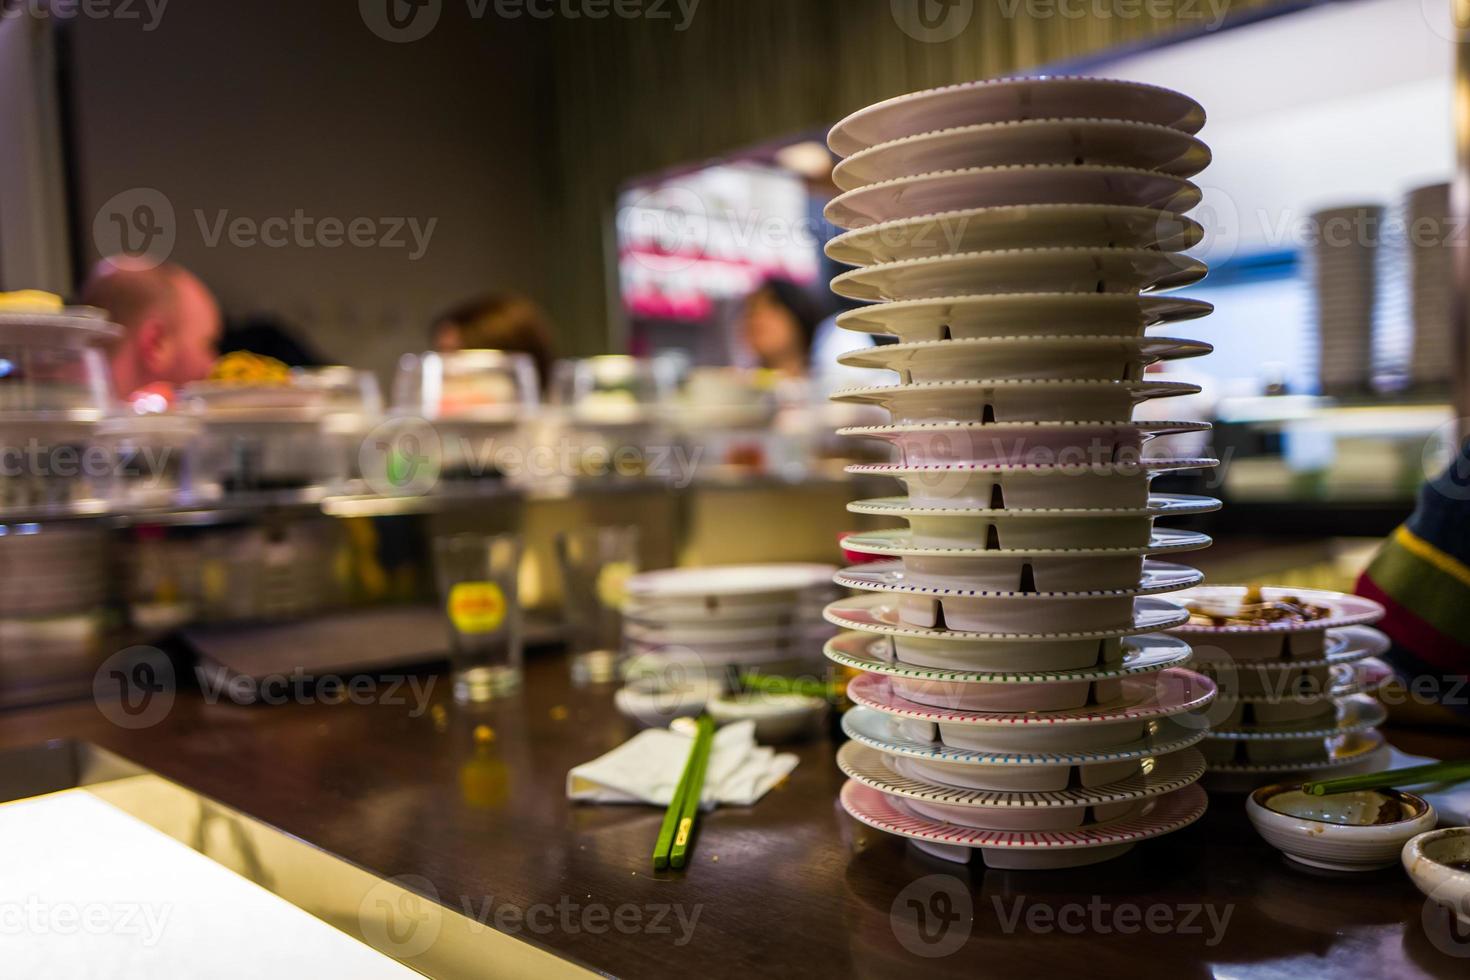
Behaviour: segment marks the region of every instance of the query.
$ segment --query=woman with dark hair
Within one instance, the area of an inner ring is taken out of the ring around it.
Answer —
[[[488,295],[465,302],[443,313],[435,322],[431,339],[435,350],[441,353],[470,349],[489,349],[528,354],[534,361],[543,391],[549,382],[555,351],[554,331],[549,317],[533,300],[519,293],[503,292]]]
[[[746,298],[742,318],[742,331],[745,339],[762,367],[790,377],[801,377],[807,375],[813,339],[823,316],[818,304],[808,292],[788,280],[773,278],[767,280]]]

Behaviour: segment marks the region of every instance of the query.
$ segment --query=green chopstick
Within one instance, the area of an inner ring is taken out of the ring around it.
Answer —
[[[710,716],[704,715],[699,720],[699,729],[691,756],[692,774],[683,796],[681,812],[673,842],[669,854],[669,862],[673,868],[682,868],[686,863],[688,849],[699,812],[712,742],[714,723]]]
[[[707,761],[709,743],[713,732],[713,720],[703,715],[699,720],[695,736],[680,779],[664,816],[653,853],[654,870],[663,870],[669,867],[671,849],[684,809],[683,804],[694,775],[703,745],[704,757]],[[700,773],[700,792],[702,792],[703,774]]]
[[[1309,795],[1323,795],[1428,783],[1446,783],[1470,780],[1470,760],[1441,762],[1378,772],[1304,783],[1301,791]]]

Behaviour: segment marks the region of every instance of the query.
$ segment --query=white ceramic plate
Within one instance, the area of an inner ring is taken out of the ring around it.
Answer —
[[[1081,502],[1104,508],[1133,508],[1147,505],[1150,480],[1161,473],[1212,467],[1217,462],[1209,459],[1148,458],[1114,464],[1046,465],[975,463],[936,464],[919,466],[898,464],[853,464],[846,469],[853,474],[892,476],[904,483],[911,501],[919,506],[988,506],[993,509],[1072,507]]]
[[[1211,731],[1211,740],[1246,741],[1291,741],[1326,738],[1378,728],[1387,720],[1387,710],[1380,702],[1367,695],[1355,695],[1341,700],[1338,705],[1337,717],[1330,722],[1314,722],[1276,727],[1219,728]]]
[[[976,658],[975,669],[1015,670],[1010,660],[1019,650],[1024,655],[1035,654],[1038,661],[1043,651],[1026,651],[1026,647],[1036,643],[1045,646],[1062,641],[1079,641],[1085,657],[1079,662],[1036,662],[1031,669],[1069,669],[1101,662],[1097,649],[1100,641],[1166,629],[1170,623],[1178,622],[1187,612],[1176,604],[1158,597],[1144,596],[1133,599],[1133,620],[1128,627],[1088,630],[1045,630],[1020,632],[944,629],[911,625],[902,619],[899,600],[885,593],[843,598],[830,604],[823,613],[828,621],[841,628],[892,636],[896,641],[923,641],[944,646],[957,645],[958,654],[937,658],[931,648],[899,646],[899,655],[905,662],[943,667],[956,666],[956,655]],[[993,666],[981,666],[980,660],[991,642],[998,642],[993,652],[1007,661]]]
[[[1172,609],[1148,606],[1149,599],[1135,600],[1133,628],[1060,635],[1049,634],[1009,636],[923,629],[902,624],[896,603],[884,605],[887,600],[881,594],[856,597],[833,604],[829,619],[869,634],[878,634],[873,643],[889,643],[892,662],[907,668],[967,674],[1013,674],[1024,675],[1113,669],[1161,641],[1163,637],[1146,635],[1151,620],[1177,614]]]
[[[632,622],[624,623],[624,635],[629,639],[651,646],[725,644],[777,645],[778,641],[796,638],[830,637],[830,626],[819,620],[814,622],[777,624],[749,627],[702,623],[678,623],[654,625]]]
[[[864,149],[839,162],[832,174],[833,182],[844,191],[890,179],[945,170],[1023,164],[1094,165],[1135,167],[1189,178],[1209,166],[1211,151],[1198,137],[1166,126],[1117,120],[1049,118],[962,126],[893,140]]]
[[[840,802],[851,816],[875,829],[914,840],[918,845],[938,846],[946,850],[935,855],[958,861],[969,859],[956,851],[979,848],[987,867],[1021,870],[1089,865],[1121,856],[1137,842],[1180,830],[1198,820],[1208,807],[1206,793],[1192,785],[1150,801],[1141,811],[1107,823],[1075,829],[1026,832],[969,828],[920,816],[905,805],[901,797],[890,796],[850,779],[842,788]]]
[[[1058,204],[987,207],[972,207],[873,224],[830,238],[824,250],[832,260],[857,266],[967,252],[1063,246],[1110,248],[1148,248],[1177,253],[1198,245],[1204,238],[1204,227],[1190,217],[1156,209],[1119,205]]]
[[[1120,517],[1125,518],[1199,514],[1220,509],[1220,501],[1212,497],[1172,494],[1151,494],[1144,508],[1007,508],[999,511],[986,507],[954,506],[922,506],[905,497],[879,498],[855,501],[848,504],[848,510],[854,513],[886,517],[914,519],[955,519],[997,517],[1019,518],[1042,517]]]
[[[1162,292],[1203,280],[1207,270],[1202,262],[1184,254],[1144,249],[1108,248],[1029,248],[1009,250],[972,252],[911,259],[853,269],[834,278],[830,286],[835,293],[853,299],[875,302],[896,302],[991,293],[1007,294],[1038,291],[1112,293]]]
[[[1043,76],[1032,78],[1005,78],[964,83],[899,96],[860,109],[838,122],[829,133],[828,145],[844,158],[874,145],[914,135],[961,126],[1050,118],[1084,118],[1117,119],[1167,126],[1192,135],[1203,127],[1206,115],[1199,103],[1183,94],[1144,83],[1070,76]]]
[[[1194,636],[1191,645],[1203,660],[1202,669],[1211,667],[1217,661],[1221,669],[1257,672],[1265,674],[1291,672],[1353,663],[1367,658],[1381,656],[1391,647],[1391,641],[1383,632],[1368,626],[1350,626],[1326,630],[1323,654],[1317,657],[1285,660],[1261,660],[1239,661],[1229,656],[1228,651],[1211,652],[1209,644]]]
[[[1205,674],[1215,680],[1220,689],[1219,702],[1241,703],[1262,706],[1285,703],[1307,705],[1328,700],[1339,700],[1355,695],[1375,692],[1383,688],[1393,677],[1393,672],[1387,663],[1375,658],[1366,657],[1352,663],[1341,663],[1324,668],[1325,680],[1321,683],[1302,683],[1262,693],[1231,693],[1228,675]]]
[[[929,549],[965,549],[998,552],[1075,550],[1080,548],[1103,549],[1105,553],[1118,553],[1113,549],[1148,549],[1152,541],[1160,540],[1154,533],[1154,517],[1144,511],[1132,516],[1119,516],[1115,513],[1099,515],[1046,516],[1045,512],[1024,512],[1013,518],[1006,511],[992,512],[979,516],[958,516],[933,511],[906,518],[910,526],[903,547]],[[855,545],[849,550],[864,551],[864,547]],[[870,552],[882,554],[895,553],[886,550]]]
[[[919,542],[911,529],[889,529],[845,535],[840,544],[846,551],[891,557],[944,558],[980,560],[989,559],[1003,560],[1016,557],[1046,557],[1079,558],[1154,554],[1198,550],[1210,546],[1211,538],[1200,532],[1154,527],[1145,541],[1138,544],[1110,546],[1092,543],[1085,538],[1074,536],[1077,545],[1063,546],[1058,543],[1018,542],[1012,545],[999,538],[996,547],[987,547],[985,543],[941,545]],[[1017,525],[1018,530],[1028,526],[1041,528],[1041,522],[1033,520]],[[852,570],[846,570],[840,575],[846,575]]]
[[[765,600],[772,596],[795,593],[826,586],[836,567],[820,564],[783,563],[779,564],[714,566],[694,568],[674,568],[642,573],[629,578],[626,584],[627,595],[635,603],[647,606],[659,600],[709,602],[712,606],[734,598]]]
[[[1262,597],[1268,601],[1294,598],[1330,609],[1330,613],[1323,618],[1302,622],[1265,622],[1257,624],[1214,626],[1189,624],[1178,628],[1179,634],[1205,642],[1212,637],[1246,634],[1274,634],[1321,631],[1338,627],[1376,622],[1384,615],[1383,607],[1372,600],[1360,596],[1325,590],[1267,586],[1261,589]],[[1208,608],[1228,609],[1245,595],[1247,586],[1213,585],[1200,587],[1180,596],[1181,600]]]
[[[1188,645],[1173,638],[1157,636],[1131,637],[1122,659],[1116,663],[1065,671],[1035,671],[1001,672],[943,669],[909,664],[897,659],[889,638],[858,632],[845,632],[828,641],[822,652],[828,659],[845,667],[904,680],[1004,685],[1040,685],[1112,680],[1135,674],[1146,674],[1187,664],[1192,654]]]
[[[940,739],[919,739],[904,730],[898,719],[868,708],[853,708],[842,716],[842,731],[851,739],[885,754],[912,759],[930,766],[920,775],[933,782],[975,789],[999,788],[1012,792],[1041,792],[1045,789],[1061,790],[1070,786],[1103,786],[1123,776],[1097,778],[1099,774],[1136,771],[1136,763],[1177,752],[1204,741],[1205,727],[1177,723],[1166,718],[1148,726],[1148,734],[1136,741],[1101,749],[1067,749],[1033,752],[989,752],[949,745]],[[1050,786],[1027,779],[1038,775],[1049,781],[1061,776],[1060,781]]]
[[[847,311],[837,316],[836,323],[844,329],[897,337],[903,342],[1005,336],[1099,335],[1103,336],[1140,335],[1151,326],[1203,317],[1214,309],[1208,302],[1172,296],[1051,292],[1037,293],[974,295],[876,305]]]
[[[1200,188],[1183,178],[1136,168],[1042,165],[974,168],[900,178],[847,191],[829,202],[823,212],[828,221],[841,228],[852,229],[895,220],[969,208],[1061,204],[1119,205],[1186,213],[1201,202]]]
[[[1140,380],[1146,366],[1159,361],[1195,357],[1211,353],[1213,345],[1200,341],[1168,337],[1033,336],[914,342],[865,348],[840,354],[838,362],[855,367],[896,371],[902,384],[963,380],[979,377],[1001,379],[1051,377],[1108,380]]]
[[[1038,464],[1065,460],[1088,465],[1144,458],[1147,443],[1160,436],[1210,430],[1209,422],[1143,420],[1138,422],[1021,422],[1015,423],[943,422],[860,426],[838,429],[840,435],[882,439],[897,449],[895,462],[907,465],[933,465],[961,461],[984,463],[1023,463]]]
[[[1384,736],[1376,730],[1351,733],[1324,741],[1323,752],[1319,757],[1280,762],[1232,763],[1208,762],[1209,773],[1261,776],[1289,773],[1306,773],[1363,764],[1370,760],[1386,746]],[[1248,788],[1255,788],[1256,783],[1251,783]],[[1373,771],[1370,767],[1365,766],[1365,771]]]
[[[1021,421],[1111,421],[1130,418],[1136,405],[1149,399],[1194,394],[1201,389],[1195,384],[1161,381],[1134,381],[1051,378],[1043,379],[983,379],[844,388],[831,396],[834,401],[877,405],[890,412],[892,424],[949,421],[1014,422]]]
[[[1120,700],[1109,705],[1088,705],[1064,711],[983,712],[932,706],[915,702],[896,694],[892,678],[866,673],[849,681],[846,692],[852,703],[903,719],[941,726],[941,731],[951,727],[1012,732],[1045,733],[1046,740],[1074,738],[1084,740],[1089,736],[1074,733],[1091,732],[1109,725],[1134,723],[1202,711],[1214,700],[1216,688],[1207,678],[1184,669],[1172,668],[1150,676],[1123,678]]]
[[[904,757],[887,755],[863,743],[849,740],[838,749],[837,761],[844,774],[884,794],[952,806],[1023,811],[1084,806],[1099,806],[1161,795],[1197,781],[1205,771],[1205,761],[1195,749],[1187,749],[1154,758],[1147,770],[1118,781],[1094,787],[1082,787],[1039,793],[1005,792],[948,786],[908,775],[904,771]]]

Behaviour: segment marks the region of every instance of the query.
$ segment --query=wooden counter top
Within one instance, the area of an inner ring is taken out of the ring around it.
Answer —
[[[836,805],[842,779],[827,741],[798,746],[801,763],[789,780],[752,808],[724,808],[704,818],[691,867],[682,872],[652,873],[648,856],[662,815],[656,808],[573,805],[565,800],[566,771],[622,742],[632,732],[613,710],[608,689],[572,689],[561,657],[533,658],[522,699],[482,713],[455,709],[444,677],[424,675],[432,700],[418,704],[413,687],[379,688],[380,703],[300,703],[247,707],[210,702],[198,691],[180,691],[162,721],[132,730],[113,723],[91,701],[0,716],[0,748],[68,738],[91,742],[381,876],[420,876],[446,906],[491,920],[498,911],[507,931],[598,972],[627,977],[870,976],[1056,976],[1069,969],[1089,977],[1464,977],[1470,959],[1470,937],[1429,936],[1421,896],[1398,869],[1364,876],[1318,875],[1288,864],[1249,829],[1238,797],[1214,797],[1206,819],[1184,832],[1142,845],[1119,861],[1069,872],[999,872],[938,862],[853,822]],[[1394,740],[1412,752],[1470,756],[1470,739],[1397,732]],[[477,748],[473,730],[483,723],[494,731],[494,742]],[[916,935],[912,921],[922,907],[931,942]]]

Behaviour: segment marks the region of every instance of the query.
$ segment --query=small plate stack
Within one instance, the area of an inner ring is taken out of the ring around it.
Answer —
[[[1379,260],[1384,208],[1375,203],[1320,210],[1310,215],[1315,238],[1309,254],[1318,332],[1319,378],[1323,394],[1355,394],[1367,392],[1373,364],[1373,337],[1378,301]]]
[[[1386,720],[1385,708],[1370,695],[1390,680],[1391,668],[1376,657],[1389,649],[1388,637],[1368,625],[1383,616],[1382,606],[1361,596],[1318,590],[1263,586],[1256,595],[1243,586],[1208,586],[1180,594],[1194,613],[1189,623],[1170,631],[1193,646],[1195,669],[1217,682],[1220,696],[1211,709],[1212,729],[1201,747],[1208,764],[1212,789],[1253,788],[1267,778],[1284,778],[1335,769],[1372,768],[1385,756],[1383,737],[1375,730]]]
[[[864,594],[830,604],[826,618],[848,631],[827,645],[828,658],[862,673],[849,684],[842,804],[855,818],[942,857],[1011,869],[1094,864],[1199,819],[1205,807],[1198,750],[1214,683],[1188,670],[1189,644],[1156,633],[1186,621],[1186,609],[1156,596],[1200,583],[1197,570],[1146,556],[1205,548],[1205,535],[1155,528],[1155,518],[1214,510],[1215,499],[1150,493],[1154,475],[1214,465],[1212,460],[1145,457],[1144,445],[1157,436],[1209,428],[1195,421],[1134,422],[1134,406],[1147,399],[1197,392],[1195,386],[1144,380],[1150,364],[1209,352],[1198,341],[1149,335],[1147,328],[1205,315],[1210,305],[1158,294],[1203,278],[1205,266],[1180,252],[1200,242],[1203,229],[1184,214],[1201,200],[1189,177],[1209,163],[1200,105],[1179,93],[1130,82],[1053,77],[965,84],[896,98],[859,111],[834,127],[828,143],[841,156],[827,218],[850,231],[829,242],[828,255],[858,268],[833,280],[836,293],[877,304],[839,317],[844,328],[896,336],[899,343],[843,354],[843,363],[894,371],[898,384],[841,391],[834,398],[886,408],[890,424],[843,430],[891,443],[896,462],[849,468],[902,480],[908,496],[855,502],[853,512],[902,519],[906,528],[849,535],[843,548],[884,559],[837,574],[836,582]]]
[[[817,652],[834,631],[822,619],[822,608],[833,596],[831,565],[784,563],[667,569],[639,574],[628,579],[624,619],[625,643],[640,667],[676,665],[720,677],[730,668],[769,668],[774,665],[821,663]]]

